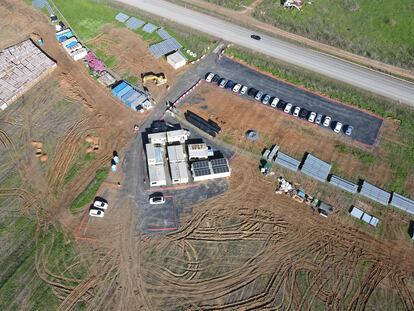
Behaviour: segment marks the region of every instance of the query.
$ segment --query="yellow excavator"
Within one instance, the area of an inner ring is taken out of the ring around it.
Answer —
[[[142,74],[141,76],[143,85],[150,81],[155,83],[155,85],[159,86],[164,84],[168,81],[164,73],[160,73],[156,74],[152,72],[148,72],[150,73]]]

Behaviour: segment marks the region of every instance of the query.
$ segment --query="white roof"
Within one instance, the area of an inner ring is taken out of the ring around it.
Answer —
[[[191,150],[205,150],[205,149],[207,150],[208,148],[206,144],[207,143],[199,143],[195,144],[188,144],[188,149]]]
[[[179,129],[179,130],[168,131],[167,134],[167,138],[169,142],[171,139],[175,139],[181,137],[189,137],[189,131],[183,129]]]
[[[152,160],[155,159],[155,162],[158,163],[162,163],[163,161],[163,148],[152,144],[146,144],[147,158],[148,160]]]
[[[166,181],[166,178],[164,165],[150,165],[148,166],[149,176],[150,182],[162,182]]]
[[[352,216],[356,218],[361,219],[361,218],[364,213],[363,211],[356,207],[353,207],[351,213]]]
[[[166,140],[166,134],[165,132],[161,132],[159,133],[154,133],[148,134],[148,137],[150,141],[155,140]]]
[[[185,57],[180,54],[179,52],[176,52],[167,56],[167,60],[174,63],[180,63],[184,62],[185,64],[186,60]]]
[[[179,162],[175,163],[171,163],[170,165],[171,171],[171,177],[173,180],[176,179],[188,179],[188,171],[186,162]]]
[[[186,157],[186,154],[184,153],[184,149],[182,145],[171,145],[167,147],[169,160],[171,162],[180,162],[185,161]]]

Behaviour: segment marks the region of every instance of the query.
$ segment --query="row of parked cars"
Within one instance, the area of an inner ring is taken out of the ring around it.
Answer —
[[[104,199],[100,197],[96,197],[94,200],[93,204],[90,207],[89,211],[89,215],[95,217],[100,217],[100,218],[104,217],[105,211],[108,207],[108,202]]]
[[[295,106],[290,103],[276,97],[272,96],[254,88],[249,88],[246,86],[231,80],[228,80],[213,73],[207,73],[205,79],[208,83],[217,83],[219,87],[226,89],[230,89],[235,93],[249,96],[266,105],[269,105],[274,108],[285,112],[299,118],[304,119],[312,123],[323,126],[323,127],[332,128],[335,133],[340,133],[342,130],[346,135],[351,136],[354,128],[350,125],[344,125],[338,121],[333,121],[330,116],[319,113],[302,108],[298,106]]]

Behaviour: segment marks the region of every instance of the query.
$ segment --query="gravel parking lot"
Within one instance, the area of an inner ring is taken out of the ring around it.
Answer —
[[[351,138],[368,145],[373,145],[377,143],[380,129],[382,124],[382,119],[370,114],[347,105],[342,104],[328,99],[281,81],[270,77],[232,60],[226,57],[223,57],[213,64],[215,66],[210,66],[209,71],[216,73],[222,77],[262,91],[265,93],[283,100],[283,101],[292,103],[294,107],[296,106],[325,115],[331,116],[332,121],[339,121],[344,125],[352,125],[354,128]],[[249,98],[255,100],[247,95],[239,95]],[[331,121],[331,127],[336,124]],[[344,135],[342,131],[340,135]]]

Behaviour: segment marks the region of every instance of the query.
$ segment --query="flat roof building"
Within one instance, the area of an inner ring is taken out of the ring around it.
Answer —
[[[183,143],[189,138],[190,134],[191,133],[187,130],[181,129],[177,130],[169,131],[166,133],[167,137],[167,142],[170,143],[174,143],[176,142]]]
[[[169,162],[172,163],[182,162],[186,161],[187,156],[186,155],[184,151],[184,149],[182,145],[169,145],[167,147]]]
[[[202,159],[207,159],[209,154],[207,145],[204,143],[200,143],[196,144],[189,144],[188,147],[188,152],[189,160]]]
[[[150,184],[151,187],[160,186],[164,186],[167,184],[166,179],[165,168],[163,164],[159,165],[148,165],[148,169]]]
[[[164,159],[163,152],[164,152],[163,147],[159,146],[156,146],[152,144],[146,144],[147,159],[148,165],[155,165],[162,164],[164,163]]]
[[[227,159],[223,158],[215,159],[210,161],[206,160],[192,163],[191,168],[192,173],[194,181],[200,181],[219,178],[229,177],[231,174],[231,170],[229,165]]]
[[[170,167],[172,183],[173,184],[189,183],[189,176],[186,162],[178,162],[174,163],[170,163]]]
[[[182,55],[178,51],[174,53],[167,56],[167,62],[176,70],[186,65],[187,59]]]
[[[158,144],[165,145],[167,141],[167,137],[165,132],[161,132],[159,133],[152,133],[148,134],[148,138],[150,143],[153,144]]]

